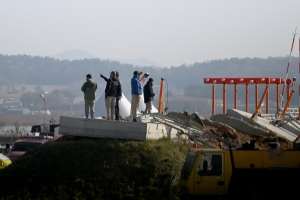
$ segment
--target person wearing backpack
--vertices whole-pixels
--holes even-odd
[[[105,90],[105,105],[107,113],[107,120],[115,120],[115,111],[116,99],[118,94],[118,90],[119,80],[116,76],[116,72],[114,71],[113,70],[110,74],[110,78],[107,81],[106,87]]]
[[[116,71],[116,76],[119,80],[119,81],[117,89],[117,95],[116,99],[115,112],[115,120],[121,120],[121,117],[119,109],[119,99],[120,101],[123,96],[122,95],[122,84],[120,79],[119,78],[119,73],[120,72]],[[108,78],[101,74],[100,73],[100,77],[104,79],[107,83],[108,79]]]

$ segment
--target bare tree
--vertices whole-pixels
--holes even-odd
[[[4,132],[5,137],[9,137],[11,138],[11,142],[12,142],[17,139],[24,135],[26,135],[26,128],[25,128],[21,126],[20,125],[18,121],[15,121],[17,122],[13,124],[14,126],[14,127],[9,129]]]

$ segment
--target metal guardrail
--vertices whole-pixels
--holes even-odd
[[[215,143],[217,144],[220,140],[223,144],[223,146],[227,146],[228,147],[230,146],[238,148],[242,146],[241,145],[227,140],[223,138],[204,131],[204,130],[197,128],[199,127],[192,126],[188,126],[172,118],[159,114],[153,114],[155,113],[151,114],[151,115],[155,121],[162,123],[163,123],[176,129],[180,130],[190,138],[196,142],[198,144],[203,146],[207,148],[216,148],[207,142]]]
[[[185,127],[182,128],[178,123],[170,122],[170,120],[162,119],[159,117],[153,117],[154,120],[160,123],[162,123],[166,125],[176,129],[182,132],[182,134],[184,134],[188,136],[188,137],[194,141],[199,145],[203,146],[207,148],[215,148],[215,147],[204,141],[200,138],[198,138],[200,137],[193,134],[190,134],[185,128]]]

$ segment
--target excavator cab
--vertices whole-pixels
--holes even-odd
[[[195,195],[222,195],[225,193],[224,164],[224,153],[222,152],[204,152],[200,154],[200,158],[196,164],[197,167],[194,176],[195,174],[195,183],[194,187]]]
[[[230,180],[230,176],[229,176],[232,172],[231,162],[227,162],[230,160],[230,156],[229,151],[225,150],[217,149],[192,149],[188,154],[182,170],[180,179],[179,184],[180,189],[183,196],[195,196],[193,197],[201,196],[205,196],[209,197],[214,196],[218,196],[220,197],[225,195],[228,188],[228,185]]]
[[[209,175],[210,176],[218,176],[222,175],[222,156],[217,154],[203,154],[200,159],[200,162],[198,171],[198,175],[203,176]]]

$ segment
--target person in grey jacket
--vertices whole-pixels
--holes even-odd
[[[96,96],[97,84],[94,80],[93,82],[92,76],[91,74],[87,74],[86,77],[86,82],[82,85],[81,90],[83,93],[84,91],[85,107],[85,112],[86,118],[88,118],[90,113],[90,115],[92,120],[95,116],[95,102]]]

